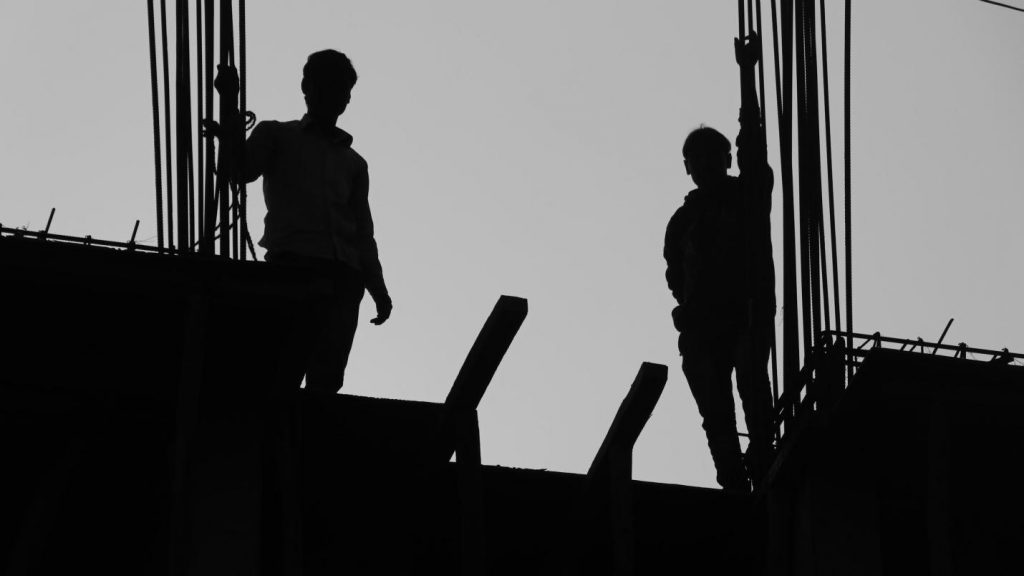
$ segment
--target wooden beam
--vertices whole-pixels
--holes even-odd
[[[475,410],[482,398],[499,365],[525,319],[528,311],[527,299],[502,295],[499,299],[473,345],[445,401],[445,406],[449,408]]]
[[[588,475],[591,475],[607,465],[611,450],[622,449],[631,451],[638,437],[648,420],[664,389],[667,378],[667,366],[644,362],[641,367],[625,398],[620,405],[607,434],[591,465]]]
[[[663,365],[643,363],[625,398],[620,405],[607,434],[588,472],[584,494],[586,524],[579,535],[589,539],[577,548],[581,553],[581,571],[587,573],[605,573],[617,576],[632,576],[635,572],[635,548],[633,522],[632,481],[632,452],[634,445],[662,394],[667,380],[667,367]]]

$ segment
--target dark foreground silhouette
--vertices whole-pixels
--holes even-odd
[[[235,150],[234,142],[241,142],[242,118],[235,109],[223,127],[230,138],[222,138],[228,171],[248,183],[262,176],[267,211],[264,234],[260,243],[267,251],[266,259],[269,263],[323,268],[332,277],[332,293],[314,309],[316,335],[306,373],[306,389],[333,393],[340,390],[358,322],[359,310],[364,291],[368,291],[376,304],[375,325],[383,324],[391,314],[392,303],[383,277],[368,199],[368,169],[366,160],[352,148],[353,137],[335,125],[348,106],[358,75],[347,56],[332,49],[311,53],[303,69],[302,90],[308,110],[300,120],[286,122],[265,121],[258,124],[244,145],[244,154]],[[233,67],[222,66],[216,82],[217,89],[233,103],[238,89],[238,77]]]
[[[678,344],[683,360],[683,370],[703,420],[719,483],[725,488],[749,492],[751,476],[758,483],[768,463],[753,455],[767,454],[771,436],[771,394],[767,368],[775,310],[774,277],[769,221],[773,175],[767,162],[765,141],[754,83],[754,68],[760,57],[760,42],[755,34],[745,42],[736,41],[736,57],[742,71],[742,103],[737,150],[740,177],[727,175],[732,162],[729,140],[718,131],[703,126],[690,133],[683,146],[684,166],[698,188],[688,194],[683,206],[672,216],[666,231],[664,254],[667,264],[666,279],[678,305],[673,311],[673,323],[680,333]],[[754,460],[744,464],[737,435],[731,376],[735,368],[738,392],[742,401]]]

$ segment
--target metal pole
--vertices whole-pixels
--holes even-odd
[[[147,6],[151,84],[151,91],[154,137],[155,192],[156,196],[156,221],[158,248],[164,248],[163,208],[161,152],[159,100],[154,7],[154,0],[147,0]]]
[[[247,119],[246,94],[247,75],[246,58],[246,0],[239,0],[238,26],[239,34],[239,61],[240,83],[240,105],[239,110],[243,121],[242,148],[238,156],[239,170],[242,177],[238,184],[239,190],[240,209],[238,255],[242,261],[246,260],[246,248],[245,243],[248,238],[247,213],[247,191],[245,179],[246,169],[244,147],[245,136],[244,127]]]
[[[230,227],[231,227],[229,206],[230,185],[226,173],[218,176],[218,186],[220,221],[219,237],[220,241],[220,255],[230,257]],[[231,0],[221,0],[220,7],[220,65],[227,66],[231,64],[233,39],[232,26]],[[236,103],[232,102],[221,96],[220,101],[220,120],[221,126],[225,126],[230,115],[234,112]]]
[[[172,252],[175,248],[174,233],[174,195],[172,140],[171,115],[172,101],[170,97],[170,67],[166,0],[160,0],[162,40],[163,70],[164,102],[165,106],[164,113],[166,168],[166,177],[167,191],[166,195],[167,211],[167,245]]]
[[[195,218],[198,223],[197,237],[193,240],[202,246],[205,230],[204,222],[205,206],[205,176],[206,159],[205,148],[202,136],[202,122],[204,118],[204,82],[212,82],[212,77],[204,75],[204,54],[203,17],[202,0],[195,0],[196,22],[196,102],[197,116],[196,120],[197,146],[196,210]]]

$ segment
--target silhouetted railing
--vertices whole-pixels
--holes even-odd
[[[873,350],[884,349],[989,362],[996,364],[1010,364],[1024,359],[1024,354],[1012,353],[1007,349],[995,350],[970,347],[963,342],[956,345],[927,342],[922,339],[905,339],[886,337],[879,333],[869,334],[826,331],[820,334],[809,360],[798,375],[798,380],[794,386],[787,386],[786,392],[776,399],[774,421],[776,442],[792,431],[797,421],[806,413],[818,410],[823,403],[829,405],[849,386],[851,375],[856,374],[863,361]],[[847,347],[845,339],[848,335],[852,343]]]
[[[97,239],[90,236],[82,237],[49,233],[49,230],[33,231],[17,228],[9,228],[0,226],[0,238],[18,238],[86,246],[93,246],[116,249],[153,253],[172,253],[170,249],[135,243],[135,232],[129,242],[121,242]],[[135,228],[137,232],[137,223]]]

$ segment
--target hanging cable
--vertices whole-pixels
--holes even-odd
[[[190,46],[188,40],[188,0],[178,0],[176,4],[176,111],[177,169],[178,249],[183,253],[190,251],[190,214],[192,185],[190,177],[191,144],[190,140],[191,126],[190,116],[191,112],[189,77],[190,72],[189,61]]]
[[[154,0],[147,1],[151,87],[152,106],[154,141],[155,186],[156,204],[156,221],[158,246],[161,250],[164,246],[163,225],[163,211],[162,180],[159,98],[155,29]]]

